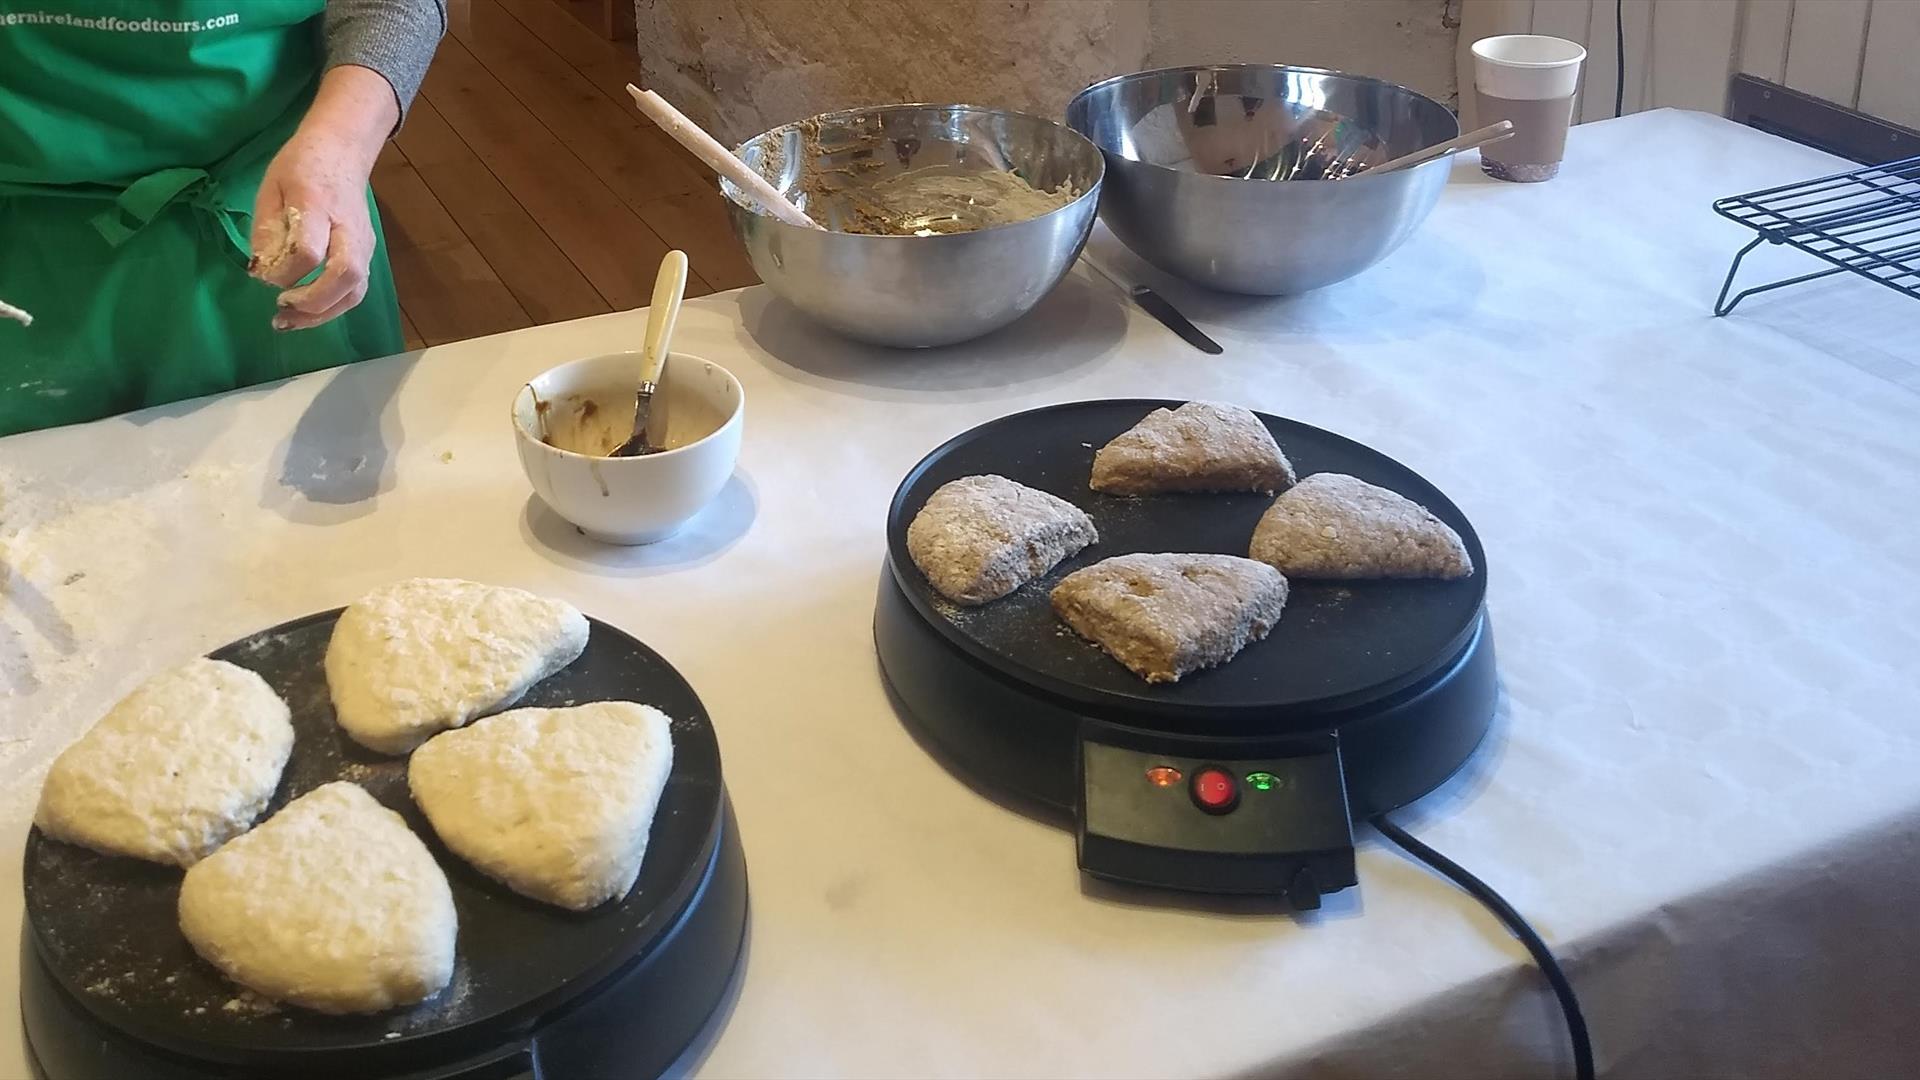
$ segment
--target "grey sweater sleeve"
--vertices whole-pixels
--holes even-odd
[[[402,120],[417,93],[446,26],[446,0],[327,0],[324,19],[325,65],[327,69],[343,65],[363,66],[379,73],[388,81],[394,91]]]

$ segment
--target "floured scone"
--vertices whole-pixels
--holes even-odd
[[[910,556],[936,590],[958,604],[977,605],[1000,599],[1099,539],[1093,523],[1083,511],[1064,500],[997,475],[979,475],[949,481],[936,490],[909,525],[906,542]]]
[[[230,842],[186,872],[179,893],[180,928],[195,950],[232,980],[267,997],[328,1013],[375,1012],[420,1001],[449,984],[454,961],[457,920],[448,881],[428,850],[397,813],[384,807],[356,784],[338,780],[295,799],[254,830]]]
[[[48,835],[109,854],[124,855],[188,867],[252,825],[277,787],[295,740],[288,707],[258,674],[230,663],[201,658],[150,679],[117,704],[84,735],[55,758],[42,791],[35,821]]]
[[[1225,662],[1251,642],[1263,639],[1280,618],[1288,592],[1287,580],[1270,566],[1233,556],[1206,554],[1133,554],[1113,557],[1068,575],[1050,594],[1055,612],[1073,629],[1150,683],[1176,681],[1190,672]]]
[[[1397,493],[1344,474],[1320,473],[1308,477],[1281,495],[1259,520],[1250,545],[1250,556],[1297,578],[1463,578],[1475,572],[1460,535],[1429,511]]]
[[[671,769],[673,752],[668,717],[657,709],[629,702],[600,702],[565,709],[516,709],[434,737],[411,756],[407,778],[414,798],[448,848],[490,876],[529,897],[575,910],[586,910],[626,894],[636,880],[647,845],[651,825]]]
[[[457,580],[418,578],[377,589],[347,608],[338,619],[325,658],[325,673],[339,724],[358,743],[383,753],[405,753],[441,730],[462,726],[475,717],[511,706],[533,685],[570,664],[584,650],[590,629],[584,616],[570,605],[516,589]]]
[[[1127,495],[1167,492],[1274,492],[1294,481],[1294,471],[1264,423],[1249,410],[1236,406],[1206,402],[1189,402],[1175,410],[1157,409],[1095,453],[1089,486],[1100,492]]]

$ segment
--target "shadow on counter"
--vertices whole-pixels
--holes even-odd
[[[405,438],[394,401],[420,355],[414,353],[385,360],[353,364],[336,370],[302,414],[275,457],[282,463],[277,471],[268,472],[261,505],[298,524],[334,525],[373,513],[376,496],[393,488],[392,459]]]
[[[739,334],[766,353],[768,370],[793,381],[884,401],[915,400],[932,393],[944,401],[975,401],[999,396],[1010,386],[1058,381],[1108,355],[1125,337],[1128,317],[1119,294],[1070,274],[1028,314],[1007,327],[971,341],[924,350],[894,349],[851,341],[811,321],[803,313],[762,287],[741,294]]]
[[[1428,224],[1379,263],[1344,281],[1293,296],[1255,296],[1216,291],[1185,281],[1154,268],[1111,237],[1103,235],[1095,253],[1124,273],[1129,281],[1151,287],[1204,329],[1233,331],[1262,338],[1295,336],[1326,345],[1393,342],[1426,339],[1467,319],[1474,312],[1487,280],[1479,260]]]
[[[759,500],[755,486],[743,469],[737,468],[715,499],[671,538],[652,544],[628,547],[606,544],[589,538],[534,495],[528,496],[519,520],[521,537],[533,551],[557,566],[590,574],[617,577],[643,577],[697,567],[713,560],[744,537],[757,516]]]

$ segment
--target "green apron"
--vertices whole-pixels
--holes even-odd
[[[317,85],[323,59],[319,36],[325,0],[0,0],[0,298],[33,313],[31,328],[0,319],[0,435],[75,422],[290,376],[403,349],[399,314],[378,217],[368,196],[377,241],[366,299],[350,313],[312,330],[277,332],[270,327],[278,291],[246,274],[253,201],[268,161],[294,131]]]

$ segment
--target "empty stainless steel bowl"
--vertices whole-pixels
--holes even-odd
[[[1444,106],[1410,89],[1380,80],[1318,69],[1278,65],[1243,64],[1184,67],[1126,75],[1092,85],[1069,103],[1066,122],[1100,147],[1109,166],[1100,216],[1136,254],[1169,273],[1216,289],[1260,295],[1294,294],[1335,283],[1364,270],[1399,246],[1429,214],[1449,176],[1450,158],[1370,177],[1363,168],[1458,136],[1458,120]],[[1346,179],[1315,179],[1350,171]]]
[[[776,294],[817,321],[850,338],[894,347],[924,347],[962,342],[1002,327],[1029,311],[1066,273],[1089,235],[1104,173],[1101,154],[1086,138],[1053,121],[1016,112],[965,105],[904,104],[827,113],[755,136],[738,150],[744,160],[829,228],[844,222],[843,193],[907,171],[943,165],[965,170],[1012,171],[1037,189],[1054,190],[1066,182],[1079,195],[1062,207],[1026,220],[961,233],[897,236],[814,230],[787,224],[745,204],[751,201],[724,180],[732,221],[758,274]]]

